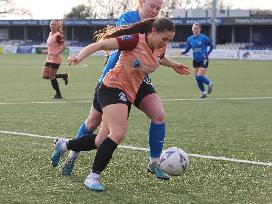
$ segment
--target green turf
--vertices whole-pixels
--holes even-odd
[[[50,167],[50,156],[52,152],[52,139],[39,138],[0,133],[0,203],[160,203],[272,203],[272,167],[227,161],[198,158],[190,156],[190,167],[184,176],[174,177],[169,181],[160,181],[146,171],[148,160],[148,152],[120,148],[115,152],[112,160],[102,177],[102,183],[106,186],[106,191],[102,193],[93,192],[85,188],[83,183],[90,170],[90,164],[94,157],[94,152],[82,153],[80,158],[76,164],[74,174],[68,178],[60,176],[60,167],[54,168]],[[154,85],[163,102],[166,115],[167,135],[165,147],[177,146],[182,148],[190,154],[198,154],[263,162],[267,163],[272,162],[272,139],[272,98],[256,99],[256,97],[272,97],[271,81],[272,71],[272,61],[262,61],[211,60],[207,75],[214,83],[214,93],[206,100],[177,100],[181,99],[195,99],[200,95],[193,76],[180,76],[168,68],[162,67],[151,76]],[[91,57],[82,63],[89,66],[68,67],[65,59],[58,73],[70,72],[71,77],[67,87],[63,81],[59,80],[60,87],[64,98],[61,103],[50,103],[49,97],[54,94],[49,81],[41,79],[41,70],[44,63],[45,55],[25,55],[1,54],[0,59],[0,131],[18,132],[50,136],[64,136],[68,138],[73,138],[77,130],[88,114],[91,103],[93,91],[102,70],[103,59],[99,57]],[[143,113],[133,108],[130,116],[127,134],[121,145],[148,148],[147,137],[148,120]],[[191,61],[184,59],[184,64],[191,65]]]

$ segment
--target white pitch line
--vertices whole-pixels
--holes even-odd
[[[212,156],[197,154],[187,154],[191,157],[201,158],[214,160],[225,161],[248,164],[255,165],[267,166],[272,167],[272,163],[268,162],[269,163],[263,162],[254,161],[246,160],[241,160],[233,158],[221,157]],[[0,131],[0,133],[4,134],[8,134],[22,136],[26,136],[30,137],[41,138],[52,139],[52,140],[57,138],[58,137],[50,136],[46,136],[34,134],[17,132],[5,131]],[[119,145],[118,147],[120,148],[133,150],[140,151],[147,151],[148,153],[149,149],[147,148],[143,148],[130,146],[124,145]]]
[[[272,97],[268,97],[270,96],[266,97],[247,97],[243,98],[241,97],[234,98],[236,97],[224,98],[213,98],[197,99],[199,98],[193,99],[162,99],[162,101],[203,101],[218,100],[257,100],[268,99],[272,99]]]
[[[78,103],[89,103],[93,102],[88,100],[82,101],[65,101],[65,98],[64,100],[52,101],[45,101],[21,102],[0,102],[0,105],[19,105],[36,104],[61,104]],[[235,97],[227,98],[216,98],[198,99],[162,99],[162,101],[207,101],[226,100],[257,100],[272,99],[272,97],[267,96],[269,97],[267,97],[247,97],[243,98],[241,97],[233,98]]]
[[[28,102],[6,102],[0,103],[0,105],[22,105],[37,104],[63,104],[78,103],[90,103],[93,101],[69,101],[61,100],[58,100],[54,101],[44,101]]]

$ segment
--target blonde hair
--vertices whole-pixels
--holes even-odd
[[[58,32],[63,33],[63,21],[61,20],[57,20],[57,28]]]

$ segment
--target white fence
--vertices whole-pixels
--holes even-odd
[[[236,50],[218,49],[214,49],[208,58],[213,59],[231,59],[250,60],[272,60],[272,50]],[[29,54],[38,53],[37,49],[41,49],[41,47],[21,46],[12,46],[9,45],[0,47],[0,54],[2,53],[6,53]],[[172,57],[191,58],[192,55],[190,51],[187,55],[185,55],[181,56],[181,54],[182,50],[178,48],[168,48],[166,54],[167,56]],[[68,47],[70,55],[74,55],[80,52],[83,48],[84,47]],[[98,56],[103,55],[103,51],[99,51],[94,54]],[[46,49],[46,47],[43,48]]]
[[[210,55],[209,58],[212,59],[231,59],[250,60],[272,60],[272,50],[230,50],[214,49]],[[181,55],[182,50],[180,49],[169,48],[167,51],[166,55],[170,57],[174,57],[191,58],[192,54],[190,51],[187,55]]]

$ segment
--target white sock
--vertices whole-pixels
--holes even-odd
[[[70,158],[74,159],[78,157],[79,153],[80,152],[70,151],[69,155],[67,156]]]
[[[66,152],[68,149],[67,148],[67,144],[68,140],[64,140],[66,141],[61,144],[61,148],[62,152]]]
[[[150,156],[150,162],[153,163],[159,163],[160,162],[160,158],[159,157],[157,158],[151,158]]]

